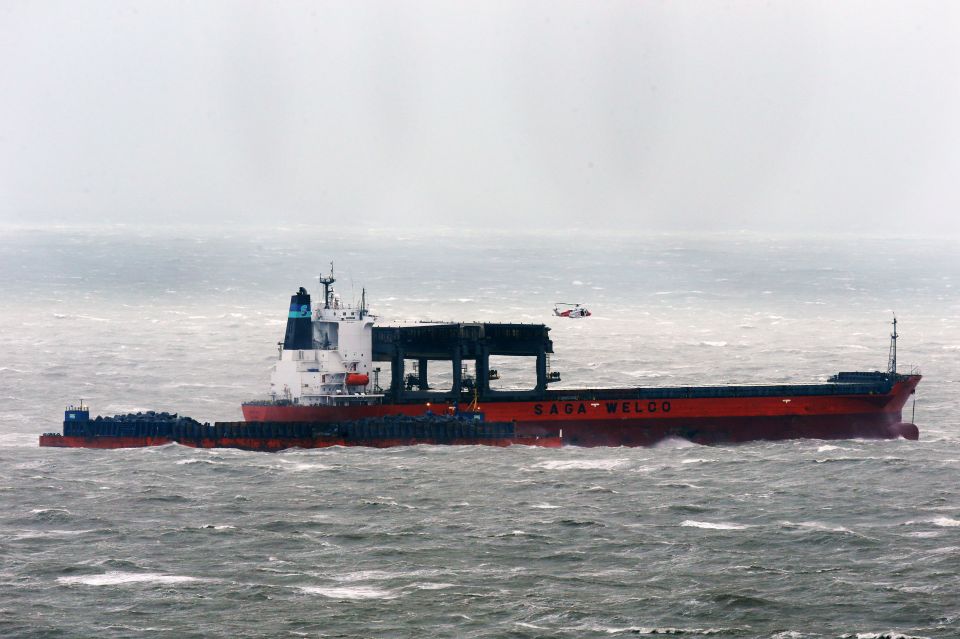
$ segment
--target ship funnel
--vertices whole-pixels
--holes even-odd
[[[284,350],[306,350],[313,348],[311,317],[311,301],[309,293],[301,286],[296,294],[292,295],[283,346]]]

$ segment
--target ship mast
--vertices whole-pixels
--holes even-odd
[[[898,336],[897,329],[897,320],[895,314],[892,321],[893,327],[893,331],[890,337],[891,338],[889,351],[888,366],[888,373],[895,374],[897,367],[897,340]]]
[[[319,276],[317,277],[318,281],[324,288],[324,309],[330,309],[330,299],[331,285],[335,282],[333,264],[331,260],[330,267],[330,273],[328,277]]]

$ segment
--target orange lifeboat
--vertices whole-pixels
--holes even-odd
[[[367,374],[349,373],[346,378],[346,385],[351,386],[365,386],[369,384],[369,378]]]

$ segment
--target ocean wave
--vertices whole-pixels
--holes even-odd
[[[855,532],[842,526],[835,526],[815,521],[807,521],[799,522],[783,521],[780,525],[786,528],[796,528],[805,529],[813,531],[831,532],[851,534],[856,534]]]
[[[399,503],[389,498],[381,496],[376,496],[372,499],[368,498],[362,498],[359,503],[368,506],[382,506],[404,508],[410,510],[416,510],[415,506]]]
[[[439,590],[448,588],[456,586],[455,584],[440,582],[424,582],[420,583],[415,583],[410,586],[413,588],[419,590]]]
[[[620,494],[615,490],[607,487],[596,485],[592,485],[587,488],[585,492],[592,493],[597,493]]]
[[[0,448],[36,448],[38,445],[38,437],[36,433],[8,433],[0,437]]]
[[[569,518],[565,519],[560,519],[553,522],[562,526],[578,528],[579,527],[600,527],[604,528],[608,526],[601,522],[584,519],[572,519]]]
[[[47,522],[66,521],[72,518],[72,513],[68,510],[64,508],[37,508],[30,511],[34,518],[38,520]]]
[[[623,459],[611,459],[607,460],[551,460],[542,462],[534,465],[533,468],[549,470],[612,470],[627,464],[629,460]]]
[[[327,470],[331,470],[335,467],[329,465],[318,463],[295,462],[283,459],[279,459],[281,463],[287,465],[280,467],[295,472]]]
[[[679,449],[695,447],[700,447],[700,445],[685,439],[671,436],[664,439],[654,444],[652,448],[657,449],[661,448],[666,449]]]
[[[705,529],[728,530],[744,530],[751,527],[747,525],[725,522],[704,522],[692,520],[684,520],[680,525],[684,527],[693,527]]]
[[[530,623],[524,622],[515,622],[514,625],[525,628],[540,630],[549,630],[549,628],[542,626],[538,626]]]
[[[348,600],[385,599],[392,599],[397,598],[398,594],[394,591],[363,586],[349,587],[338,587],[302,586],[298,589],[307,594],[314,594],[333,599]]]
[[[382,570],[368,570],[358,571],[332,577],[335,581],[348,583],[364,581],[383,581],[414,577],[430,577],[442,574],[444,571],[433,569],[424,569],[406,572]]]
[[[854,457],[818,458],[813,461],[818,464],[827,463],[840,463],[845,462],[852,463],[876,461],[885,464],[894,465],[910,463],[905,458],[888,455],[886,456],[874,456]]]
[[[199,581],[204,581],[195,577],[154,573],[107,572],[95,575],[67,576],[59,577],[57,581],[64,584],[73,585],[87,585],[94,586],[117,585],[140,583],[154,583],[166,585]]]
[[[634,626],[624,627],[610,627],[593,625],[583,628],[565,628],[564,630],[599,632],[611,635],[622,634],[645,636],[659,636],[664,635],[668,636],[672,635],[677,636],[684,635],[691,636],[709,636],[725,634],[731,630],[716,628],[694,628],[672,627],[638,627]]]
[[[20,540],[54,538],[75,536],[95,532],[95,529],[83,529],[81,530],[55,530],[33,531],[25,531],[12,535],[11,539]]]
[[[931,518],[915,520],[910,520],[904,523],[906,525],[927,524],[931,524],[942,527],[955,527],[960,526],[960,520],[954,519],[947,517],[934,517],[936,518]]]
[[[640,378],[659,378],[665,375],[660,371],[640,369],[641,370],[629,371],[625,371],[624,374],[631,377]]]

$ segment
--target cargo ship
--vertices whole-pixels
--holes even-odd
[[[358,305],[344,304],[333,289],[333,273],[318,279],[324,293],[314,309],[310,294],[302,287],[291,296],[285,333],[271,374],[269,397],[242,403],[243,421],[208,424],[166,413],[148,413],[91,419],[87,406],[67,407],[63,432],[42,434],[40,446],[107,448],[160,445],[174,442],[197,447],[226,447],[269,451],[342,445],[387,446],[423,444],[567,446],[647,446],[672,437],[706,445],[784,439],[919,438],[917,425],[903,420],[903,408],[922,378],[917,370],[899,374],[896,361],[897,331],[894,318],[887,371],[840,372],[820,383],[551,389],[561,376],[548,365],[553,346],[547,326],[541,324],[424,322],[411,325],[379,326],[367,308],[365,290]],[[494,389],[490,382],[500,377],[490,366],[490,356],[526,358],[535,370],[535,385],[523,390]],[[430,386],[428,372],[432,365],[448,365],[450,386],[439,390]]]

